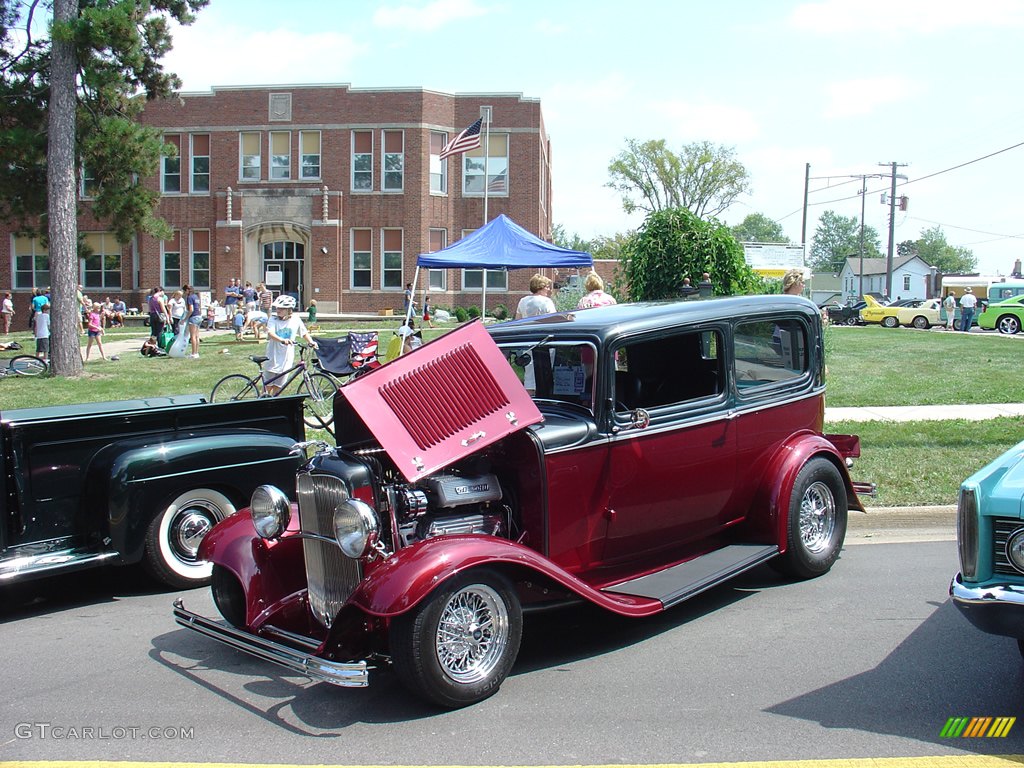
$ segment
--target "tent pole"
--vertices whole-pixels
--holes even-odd
[[[413,312],[413,306],[414,302],[410,300],[409,305],[406,310],[404,325],[409,328],[409,322]],[[412,282],[413,288],[413,296],[415,295],[415,291],[418,286],[418,276],[420,269],[418,262],[414,271],[414,278]],[[404,354],[404,339],[399,351],[399,357]]]

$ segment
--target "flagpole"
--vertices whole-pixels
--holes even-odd
[[[484,122],[485,128],[484,151],[484,171],[483,224],[485,227],[488,222],[488,189],[489,185],[488,181],[489,171],[489,132],[491,121],[492,106],[480,106],[480,115]],[[486,318],[487,278],[487,271],[486,268],[482,271],[482,304],[481,319]]]

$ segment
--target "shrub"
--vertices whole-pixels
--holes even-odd
[[[454,316],[457,322],[462,323],[466,322],[469,318],[469,314],[467,310],[463,307],[454,307]]]
[[[467,311],[469,317],[475,319],[480,318],[482,313],[480,308],[476,306],[470,306]]]
[[[491,310],[490,315],[498,321],[502,321],[509,318],[509,312],[507,307],[503,304],[499,304]]]

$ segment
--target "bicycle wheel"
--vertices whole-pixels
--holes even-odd
[[[304,403],[304,421],[310,428],[328,428],[333,421],[333,401],[339,385],[333,378],[324,373],[316,372],[305,376],[299,390],[301,394],[306,395]]]
[[[211,402],[225,402],[233,400],[254,399],[260,397],[260,392],[253,380],[241,374],[230,374],[219,381],[214,387],[211,394]]]
[[[17,375],[26,376],[35,376],[44,373],[48,370],[48,362],[31,355],[18,355],[11,358],[9,362],[9,370]]]

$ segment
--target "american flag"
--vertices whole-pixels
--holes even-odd
[[[490,193],[505,193],[507,190],[506,179],[506,175],[503,171],[502,173],[492,177],[491,178],[487,186],[487,191]]]
[[[378,332],[359,333],[350,331],[348,335],[350,341],[351,359],[350,363],[353,369],[358,369],[364,367],[377,367],[379,363],[377,355],[378,341]]]
[[[480,146],[480,135],[482,124],[482,117],[462,131],[442,148],[439,157],[442,160],[452,155],[462,153],[476,148]]]

